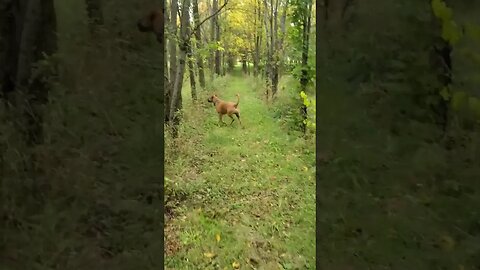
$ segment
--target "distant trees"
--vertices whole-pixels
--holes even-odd
[[[185,70],[188,66],[188,73],[190,77],[190,84],[192,91],[192,99],[196,100],[197,97],[196,88],[195,70],[198,70],[200,86],[204,89],[206,83],[205,78],[204,57],[201,51],[205,51],[207,46],[202,39],[201,27],[207,20],[211,20],[211,41],[218,44],[221,37],[220,28],[218,21],[218,13],[227,5],[228,1],[225,1],[219,8],[217,0],[214,0],[213,7],[210,14],[201,20],[199,12],[198,0],[190,1],[191,0],[184,1],[180,4],[177,0],[172,0],[169,5],[170,9],[169,25],[167,34],[168,52],[168,63],[169,71],[167,87],[166,106],[166,123],[172,126],[175,134],[176,127],[180,122],[180,117],[179,112],[182,107],[182,94],[183,82]],[[212,46],[212,55],[210,65],[211,74],[216,73],[217,75],[221,74],[220,50],[216,47]],[[191,12],[193,15],[193,21],[190,17]]]

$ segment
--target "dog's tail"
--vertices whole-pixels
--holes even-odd
[[[237,102],[234,106],[236,109],[239,103],[240,97],[239,99],[239,94],[237,93],[236,95],[237,99]]]

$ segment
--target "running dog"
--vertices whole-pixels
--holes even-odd
[[[218,98],[218,96],[214,94],[214,95],[210,96],[207,101],[213,104],[219,116],[219,123],[227,124],[223,121],[222,117],[227,114],[232,120],[230,124],[231,126],[234,121],[234,117],[232,115],[236,116],[241,126],[243,127],[243,126],[240,119],[240,113],[238,109],[239,99],[239,94],[236,95],[237,99],[237,103],[224,101]]]

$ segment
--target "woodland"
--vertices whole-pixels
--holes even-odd
[[[396,1],[392,0],[246,0],[189,0],[160,2],[151,0],[0,0],[0,236],[0,264],[2,269],[176,269],[476,269],[480,267],[480,74],[480,2],[471,0]],[[206,100],[214,93],[226,101],[235,101],[238,93],[242,124],[221,125],[213,105]]]

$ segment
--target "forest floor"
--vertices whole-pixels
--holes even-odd
[[[244,129],[235,121],[232,126],[218,126],[218,117],[212,105],[206,101],[211,92],[207,90],[199,92],[198,104],[192,104],[188,85],[183,98],[185,115],[179,137],[175,141],[166,136],[166,224],[165,229],[166,269],[314,269],[315,261],[315,146],[312,139],[307,140],[288,132],[279,119],[275,118],[271,108],[262,98],[262,91],[252,77],[243,75],[238,70],[234,73],[215,80],[212,87],[221,99],[234,101],[236,92],[240,94],[239,108]],[[230,118],[225,116],[224,121],[230,124]]]

